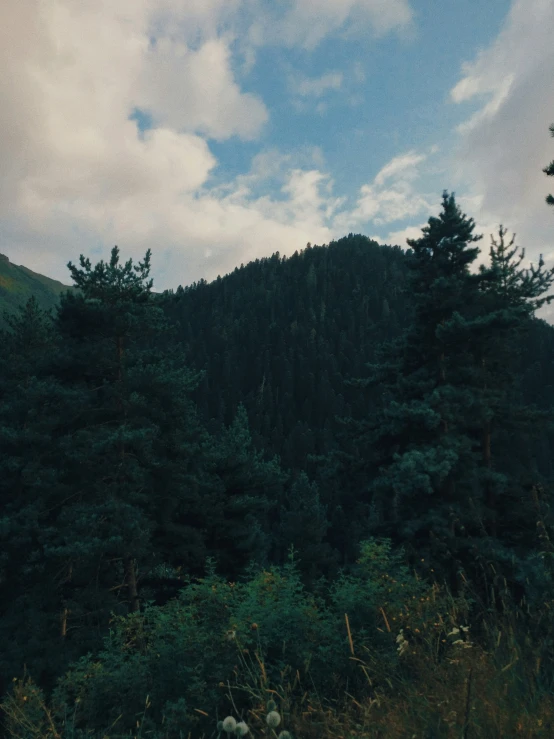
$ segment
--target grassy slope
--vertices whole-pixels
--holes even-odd
[[[12,264],[4,255],[0,254],[0,327],[7,326],[3,316],[6,309],[9,313],[15,313],[19,305],[24,305],[31,294],[35,296],[41,308],[48,310],[56,306],[60,295],[63,291],[75,289],[73,287],[67,286],[60,282],[34,272],[26,267]]]

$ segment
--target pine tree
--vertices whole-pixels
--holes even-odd
[[[272,548],[277,515],[276,508],[284,484],[289,476],[281,469],[278,457],[265,461],[263,453],[254,448],[245,407],[240,403],[233,421],[220,438],[213,441],[210,450],[211,468],[210,502],[205,511],[205,522],[207,554],[220,560],[219,570],[228,578],[235,578],[243,574],[248,564],[254,560],[262,566],[266,565]]]
[[[13,636],[25,661],[39,645],[48,655],[50,669],[55,672],[58,658],[96,647],[104,634],[112,611],[119,614],[140,610],[142,580],[149,578],[150,593],[163,592],[164,549],[154,552],[153,537],[163,538],[167,527],[184,506],[196,514],[202,507],[201,490],[206,436],[190,397],[199,376],[184,368],[182,348],[170,343],[171,335],[160,307],[152,299],[148,277],[150,252],[133,272],[131,260],[120,267],[117,247],[113,248],[110,264],[99,263],[93,270],[88,259],[81,258],[81,271],[68,263],[79,292],[63,294],[53,326],[57,337],[24,399],[27,444],[19,462],[17,495],[12,494],[8,520],[1,532],[9,550],[9,567],[19,567],[18,582],[10,610],[26,608],[31,598],[32,621],[14,626]],[[3,435],[6,446],[12,440],[15,410],[6,406],[4,414],[12,426]],[[21,344],[26,330],[22,326],[12,342]],[[50,643],[55,655],[44,648]]]
[[[0,676],[11,677],[17,673],[25,660],[39,676],[55,674],[61,664],[59,648],[55,640],[50,650],[45,646],[48,634],[52,640],[59,634],[59,619],[62,615],[55,572],[48,573],[44,559],[44,526],[50,522],[66,492],[62,478],[55,446],[58,414],[64,415],[79,399],[79,394],[67,392],[47,371],[52,357],[60,348],[51,316],[40,309],[35,298],[31,297],[14,315],[5,314],[6,328],[0,336],[3,350],[0,356],[0,552],[0,640],[3,646],[0,652]]]
[[[75,502],[62,513],[63,528],[58,525],[51,529],[51,536],[59,542],[50,551],[65,562],[75,577],[75,560],[87,562],[89,567],[112,570],[112,586],[116,592],[121,584],[130,611],[139,611],[136,560],[148,555],[152,525],[146,512],[148,505],[148,479],[143,468],[143,461],[152,460],[152,443],[158,429],[151,423],[136,423],[133,412],[137,399],[130,388],[129,367],[133,367],[132,355],[139,338],[160,328],[161,312],[149,300],[152,280],[147,282],[150,266],[150,249],[146,254],[145,260],[133,269],[132,260],[119,267],[119,248],[113,248],[109,265],[102,261],[92,270],[89,258],[80,257],[81,270],[68,262],[73,281],[82,295],[63,297],[56,320],[65,346],[59,361],[59,370],[64,380],[85,386],[88,396],[88,407],[82,409],[86,419],[75,417],[69,444],[66,448],[66,462],[72,478],[72,485],[80,491]],[[120,566],[122,571],[122,583],[116,573]]]
[[[491,489],[506,490],[507,477],[490,470],[490,454],[484,441],[491,439],[488,423],[494,415],[494,401],[509,416],[504,386],[483,373],[494,370],[495,335],[505,337],[530,313],[512,291],[504,304],[498,305],[495,285],[501,284],[502,270],[498,265],[471,275],[468,268],[480,250],[468,246],[482,237],[473,235],[474,221],[462,214],[453,196],[444,192],[441,216],[430,218],[421,238],[408,240],[415,313],[413,325],[398,340],[382,346],[379,363],[371,365],[373,376],[357,385],[366,386],[381,382],[384,393],[383,410],[373,419],[358,425],[357,448],[365,457],[366,468],[379,467],[366,489],[372,506],[371,530],[404,544],[414,560],[431,564],[456,586],[456,573],[462,569],[476,579],[484,568],[478,560],[483,549],[513,561],[512,532],[503,530],[499,541],[496,535],[496,497],[486,490],[484,478]]]
[[[481,482],[488,488],[487,503],[489,510],[491,535],[496,538],[498,517],[502,517],[504,528],[515,529],[505,524],[510,520],[515,521],[522,508],[516,504],[523,480],[509,482],[505,476],[499,476],[493,472],[494,447],[493,431],[519,433],[519,439],[537,437],[550,425],[550,411],[539,411],[536,407],[523,404],[517,382],[521,369],[521,349],[523,338],[530,330],[534,311],[553,300],[554,296],[537,298],[547,291],[554,280],[554,268],[543,274],[544,261],[540,255],[538,269],[522,270],[518,269],[525,256],[525,248],[516,263],[511,262],[518,249],[514,247],[515,233],[507,245],[504,240],[507,231],[500,224],[497,241],[491,234],[490,258],[492,271],[497,275],[497,280],[483,285],[482,300],[488,305],[491,312],[478,328],[486,333],[486,341],[482,340],[476,357],[482,373],[483,412],[481,433],[484,474]],[[497,511],[497,489],[511,485],[511,496],[504,492],[501,511]],[[504,451],[505,455],[514,455],[514,448]],[[491,331],[492,321],[496,321],[496,329]],[[488,271],[481,264],[480,273]],[[506,319],[500,324],[496,318],[500,317]],[[512,323],[508,316],[516,318]]]
[[[304,578],[305,585],[310,588],[317,578],[336,570],[337,562],[336,554],[325,539],[330,524],[328,520],[326,506],[322,504],[317,484],[310,481],[305,472],[301,472],[292,485],[281,508],[278,540],[280,553],[279,561],[284,564],[286,555],[292,545],[298,556],[298,568]]]

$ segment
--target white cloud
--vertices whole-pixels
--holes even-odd
[[[468,133],[473,129],[484,123],[493,119],[509,96],[515,78],[515,74],[510,74],[504,80],[500,81],[496,88],[489,91],[491,94],[490,100],[468,120],[457,126],[457,131],[462,134]],[[470,98],[479,93],[473,89],[475,84],[479,80],[469,77],[463,79],[452,91],[452,99],[456,102],[461,102]],[[459,85],[463,85],[461,91],[456,92]],[[467,81],[467,87],[464,86]]]
[[[426,159],[425,155],[410,151],[403,155],[398,156],[394,158],[382,168],[376,176],[374,182],[378,186],[382,186],[386,180],[393,179],[400,179],[404,181],[411,181],[418,176],[417,165]]]
[[[375,35],[409,28],[412,16],[407,0],[287,0],[279,5],[269,0],[124,0],[115,3],[105,0],[21,0],[6,5],[0,30],[0,98],[3,104],[0,119],[0,238],[10,259],[68,283],[67,262],[82,253],[107,259],[112,245],[118,244],[123,254],[138,259],[152,246],[157,290],[231,270],[237,263],[278,250],[292,252],[309,241],[323,243],[338,234],[333,222],[345,199],[334,197],[321,152],[267,153],[254,158],[251,172],[216,188],[209,188],[209,177],[218,164],[205,138],[224,140],[234,135],[249,140],[259,135],[269,117],[262,99],[242,89],[233,52],[242,56],[245,69],[254,64],[256,48],[265,43],[312,47],[331,34],[372,29]],[[315,97],[342,84],[341,72],[333,72],[322,80],[304,80],[303,95]],[[141,136],[129,116],[137,108],[151,116],[154,127]],[[359,64],[353,73],[358,82],[364,78]]]
[[[427,225],[427,223],[423,223],[417,226],[411,226],[395,231],[390,231],[385,239],[379,239],[380,243],[392,245],[399,245],[405,250],[409,248],[406,242],[409,239],[418,239],[422,237],[422,228]]]
[[[343,74],[340,72],[329,72],[315,78],[310,78],[303,75],[291,75],[289,78],[289,86],[292,92],[297,95],[303,97],[313,97],[318,98],[322,96],[329,90],[339,90],[343,82]]]
[[[170,246],[179,254],[193,250],[191,261],[200,266],[203,245],[212,239],[238,248],[245,224],[261,218],[216,202],[207,195],[201,204],[200,194],[217,161],[199,132],[222,139],[236,134],[249,139],[259,131],[268,115],[260,99],[241,91],[232,73],[227,39],[205,37],[211,33],[222,2],[188,3],[180,18],[188,13],[192,48],[175,36],[176,26],[161,11],[171,12],[173,4],[134,0],[72,3],[52,0],[24,0],[7,6],[0,32],[0,60],[4,73],[0,78],[2,113],[0,117],[0,235],[9,258],[67,282],[66,261],[78,258],[78,251],[109,254],[108,245],[118,243],[138,257],[151,245],[158,251]],[[150,109],[156,127],[139,137],[135,122],[127,119],[136,106]],[[158,43],[150,49],[149,35],[155,31]],[[217,228],[233,230],[233,236]]]
[[[554,146],[547,127],[554,122],[554,47],[551,42],[554,32],[554,6],[550,0],[515,0],[497,39],[489,48],[482,50],[474,61],[464,65],[462,78],[451,92],[451,99],[458,104],[476,102],[479,106],[459,128],[459,145],[452,160],[452,169],[456,180],[466,186],[468,195],[478,198],[479,206],[473,213],[478,224],[495,224],[494,233],[501,222],[510,232],[517,232],[516,243],[526,248],[526,259],[537,263],[539,254],[543,253],[547,268],[553,265],[552,235],[554,231],[554,214],[543,200],[552,187],[542,170],[554,157]],[[488,254],[489,230],[480,244]],[[549,311],[554,314],[552,308],[544,308],[537,314],[544,318]]]
[[[311,115],[315,112],[320,115],[324,115],[332,104],[349,105],[353,107],[363,102],[363,96],[358,92],[353,92],[365,79],[362,67],[359,63],[354,63],[349,70],[344,72],[336,70],[327,72],[315,77],[309,77],[296,70],[290,69],[287,76],[289,93],[293,96],[291,102],[295,110]],[[340,91],[340,95],[331,95]]]
[[[151,22],[150,25],[155,36],[159,34],[183,41],[194,46],[201,40],[218,37],[222,32],[232,27],[246,0],[189,0],[185,3],[174,0],[147,0]],[[127,0],[130,4],[133,0]]]
[[[158,40],[145,59],[144,70],[137,85],[134,101],[139,108],[153,111],[153,116],[156,123],[180,130],[199,132],[221,140],[237,134],[244,138],[254,138],[268,120],[268,114],[264,104],[258,97],[249,93],[242,93],[231,72],[229,46],[223,39],[211,39],[202,44],[198,50],[192,50],[185,44],[164,37]]]
[[[422,194],[418,193],[414,186],[414,182],[419,176],[418,164],[426,160],[426,154],[418,154],[413,150],[392,159],[377,174],[372,183],[363,185],[355,207],[352,211],[339,214],[334,222],[337,227],[341,226],[349,231],[354,224],[364,224],[368,222],[378,226],[412,217],[424,211],[428,211],[433,206]]]
[[[413,13],[407,0],[288,0],[284,3],[288,10],[283,15],[265,12],[256,25],[258,39],[264,43],[278,42],[289,46],[301,45],[308,49],[314,49],[328,34],[340,32],[344,35],[351,36],[365,33],[370,29],[378,36],[393,31],[405,31],[411,28]],[[269,3],[260,3],[266,10]]]

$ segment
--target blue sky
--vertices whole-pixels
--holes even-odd
[[[554,122],[554,4],[549,0],[461,0],[457,3],[432,0],[143,0],[22,0],[9,4],[0,39],[0,61],[5,72],[0,81],[0,160],[0,250],[15,262],[70,284],[66,261],[77,262],[80,252],[98,262],[117,244],[123,258],[141,259],[148,247],[153,251],[152,274],[156,291],[226,274],[240,264],[278,251],[289,255],[309,242],[322,244],[353,231],[406,248],[406,237],[417,237],[430,216],[439,214],[442,189],[454,190],[464,211],[474,218],[483,237],[479,263],[488,263],[489,237],[501,222],[526,250],[526,268],[543,253],[548,268],[554,263],[553,214],[543,200],[554,188],[541,170],[554,158],[554,143],[547,128]],[[549,307],[538,313],[551,321]]]

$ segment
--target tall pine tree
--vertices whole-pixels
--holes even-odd
[[[16,437],[23,451],[11,464],[13,471],[1,490],[11,504],[0,531],[10,559],[9,568],[20,568],[8,607],[13,617],[5,622],[14,624],[8,639],[19,647],[20,665],[25,661],[40,670],[40,662],[30,657],[41,647],[49,673],[56,674],[62,661],[99,645],[111,614],[139,610],[141,602],[141,581],[149,577],[150,595],[163,589],[165,548],[154,551],[153,536],[164,538],[167,523],[184,507],[193,515],[203,508],[201,492],[208,474],[203,471],[207,438],[190,397],[199,377],[185,369],[181,349],[163,337],[170,332],[162,311],[152,300],[148,278],[150,254],[134,270],[131,260],[120,266],[117,246],[108,264],[101,262],[94,268],[81,256],[81,270],[68,263],[79,293],[64,293],[54,323],[56,339],[41,362],[36,362],[26,395],[19,395],[21,410],[4,402],[2,442],[7,452]],[[34,328],[36,344],[42,342],[38,320],[32,311],[14,329],[9,365],[22,366],[20,383],[25,382],[37,352],[23,362],[19,347]],[[32,612],[32,623],[16,623],[16,610]],[[15,376],[8,366],[3,376]]]
[[[359,385],[366,386],[380,382],[385,390],[383,411],[358,429],[358,451],[367,458],[367,469],[378,468],[366,489],[372,507],[370,530],[404,544],[414,561],[425,562],[456,587],[458,573],[463,570],[475,580],[482,579],[490,557],[512,562],[509,575],[514,578],[515,541],[510,527],[497,531],[497,494],[507,491],[507,477],[490,469],[490,429],[487,425],[500,405],[506,418],[510,413],[503,384],[488,376],[494,367],[495,336],[506,338],[529,315],[529,307],[512,295],[502,305],[496,300],[495,286],[502,283],[502,270],[496,265],[472,275],[468,269],[480,250],[469,245],[482,238],[473,234],[474,222],[462,214],[453,196],[445,192],[441,216],[430,218],[421,238],[408,240],[415,313],[413,324],[399,340],[383,346],[380,363],[372,365],[373,376]]]
[[[59,629],[60,601],[45,572],[42,544],[43,527],[52,515],[62,487],[58,466],[58,459],[53,450],[57,413],[67,411],[67,402],[76,402],[76,396],[70,398],[45,369],[58,345],[51,317],[40,309],[35,298],[31,297],[14,315],[5,314],[6,329],[1,332],[0,377],[0,633],[0,694],[5,688],[7,679],[13,677],[25,661],[32,665],[37,675],[45,675],[49,669],[56,670],[57,648],[50,652],[45,646],[45,634],[55,636]]]

